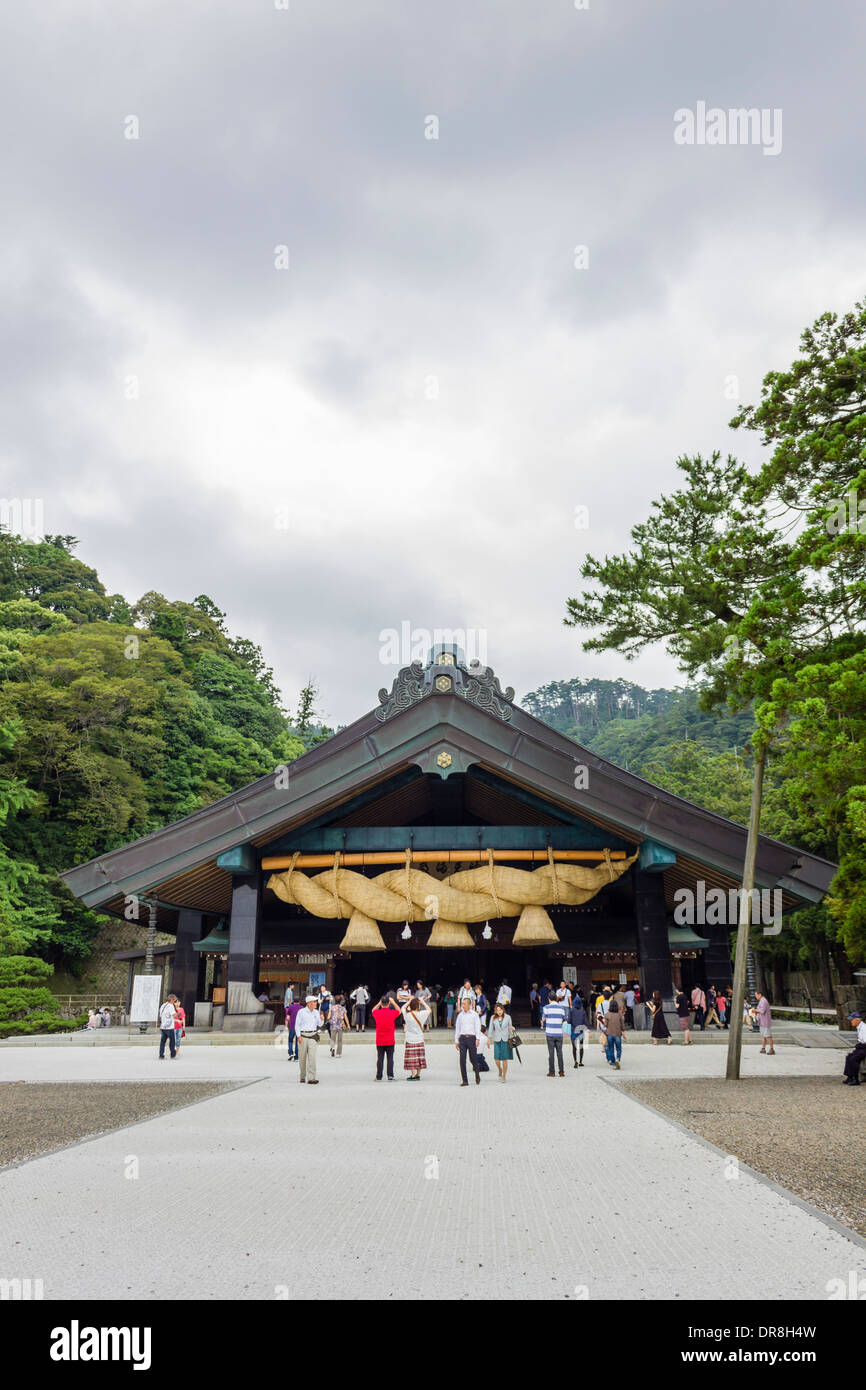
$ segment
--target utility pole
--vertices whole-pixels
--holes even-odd
[[[744,999],[755,867],[761,809],[763,781],[766,751],[764,746],[759,746],[756,751],[751,804],[742,886],[740,895],[738,927],[733,981],[732,1018],[730,1023],[726,1075],[727,1080],[739,1079],[741,1055]]]

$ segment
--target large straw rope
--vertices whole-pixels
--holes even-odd
[[[356,909],[375,920],[388,922],[432,920],[435,916],[459,922],[481,922],[490,918],[518,916],[524,906],[549,904],[580,905],[590,900],[607,884],[618,879],[637,858],[638,854],[594,868],[551,862],[531,872],[488,863],[482,867],[457,872],[443,880],[408,865],[368,878],[354,870],[336,867],[310,877],[294,869],[270,875],[267,886],[284,902],[301,905],[309,914],[324,918],[348,918]]]

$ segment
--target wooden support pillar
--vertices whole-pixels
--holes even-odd
[[[200,968],[202,964],[199,952],[193,951],[193,943],[203,938],[206,934],[204,914],[190,909],[181,909],[178,916],[176,942],[172,968],[172,990],[179,998],[190,1024],[193,1022],[196,999],[203,997],[199,992]]]
[[[673,1009],[670,951],[663,875],[647,871],[634,866],[633,875],[639,973],[642,999],[648,1001],[656,989],[661,993],[666,1013]]]
[[[233,876],[227,969],[226,1013],[223,1027],[225,1031],[264,1031],[272,1026],[272,1015],[265,1012],[263,1004],[256,998],[255,987],[258,977],[259,946],[261,918],[261,875],[257,872]]]

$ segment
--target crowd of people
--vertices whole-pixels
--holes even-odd
[[[468,978],[459,989],[446,989],[437,984],[428,985],[419,979],[413,987],[405,978],[397,989],[387,991],[401,1008],[417,999],[424,1017],[420,1027],[424,1034],[440,1026],[453,1027],[455,1015],[464,998],[469,998],[473,1009],[479,1013],[486,1027],[490,1011],[490,1003],[481,984],[472,985]],[[371,992],[365,984],[360,984],[348,993],[332,993],[324,984],[317,987],[311,994],[316,998],[329,1033],[353,1030],[362,1033],[372,1026]],[[287,1027],[292,1027],[292,1011],[300,1008],[300,1001],[296,1001],[294,987],[291,983],[286,988],[283,1000]],[[507,1001],[511,999],[511,990],[506,982],[501,988],[507,991]],[[338,1056],[342,1049],[341,1039],[336,1050]],[[405,1026],[402,1015],[398,1026]]]
[[[492,1051],[498,1079],[506,1083],[509,1066],[522,1043],[511,1015],[512,988],[505,979],[499,987],[492,1007],[483,986],[467,978],[459,989],[442,990],[419,981],[413,990],[405,980],[398,989],[386,991],[369,1013],[376,1044],[376,1080],[395,1080],[394,1061],[397,1027],[404,1028],[403,1070],[408,1081],[418,1081],[427,1066],[425,1034],[435,1024],[438,1007],[444,1005],[446,1027],[452,1028],[458,1059],[461,1086],[468,1086],[470,1066],[477,1085],[489,1066],[486,1054]],[[341,1057],[343,1032],[351,1028],[366,1032],[369,990],[361,984],[347,996],[332,993],[324,986],[296,1001],[292,986],[287,987],[285,1001],[289,1060],[299,1063],[299,1082],[318,1085],[317,1058],[319,1045],[328,1044],[331,1057]],[[583,993],[563,980],[556,990],[545,984],[537,1018],[548,1047],[548,1077],[565,1077],[564,1043],[570,1042],[574,1069],[583,1066],[591,1011]],[[606,988],[599,994],[592,1011],[610,1066],[620,1069],[624,1027],[633,1025],[634,989]]]
[[[392,1077],[395,1029],[402,1027],[413,1046],[406,1069],[413,1080],[427,1067],[423,1051],[423,1035],[441,1024],[453,1030],[463,1074],[468,1058],[480,1056],[484,1041],[493,1046],[498,1075],[504,1080],[513,1054],[510,1038],[517,1033],[509,1012],[513,992],[507,980],[501,983],[492,1007],[484,985],[465,978],[460,988],[426,984],[419,979],[413,988],[405,978],[397,990],[389,990],[371,1011],[371,991],[362,983],[345,996],[320,985],[304,1002],[313,1002],[322,1022],[314,1031],[326,1034],[331,1056],[342,1056],[343,1031],[367,1032],[368,1024],[376,1030],[377,1046],[387,1050],[380,1057],[380,1071],[387,1062]],[[586,996],[585,990],[562,979],[557,987],[548,980],[530,985],[529,1000],[532,1026],[543,1030],[548,1048],[549,1076],[564,1076],[564,1042],[570,1042],[574,1068],[581,1067],[589,1028],[595,1030],[611,1068],[621,1070],[623,1038],[635,1025],[635,1007],[645,1002],[653,1044],[673,1043],[659,990],[643,1002],[638,981],[611,983]],[[697,985],[688,993],[676,989],[674,1003],[685,1045],[692,1043],[691,1030],[729,1027],[731,990],[716,990],[713,985]],[[289,984],[284,996],[290,1060],[300,1060],[300,1033],[297,1020],[303,1006]],[[747,1001],[747,1017],[762,1034],[762,1051],[773,1053],[769,1003],[759,990],[755,1002]]]
[[[485,1053],[492,1051],[498,1079],[503,1083],[522,1043],[511,1014],[512,989],[505,978],[497,990],[492,1009],[483,985],[466,978],[459,989],[403,981],[399,989],[386,991],[370,1011],[371,991],[362,983],[348,994],[332,993],[324,984],[297,1001],[289,984],[284,998],[289,1060],[299,1063],[299,1081],[316,1085],[318,1045],[326,1043],[332,1057],[341,1058],[345,1031],[367,1032],[368,1014],[376,1036],[376,1081],[393,1080],[397,1027],[404,1031],[403,1069],[407,1080],[418,1081],[427,1066],[425,1034],[440,1021],[453,1030],[462,1087],[467,1085],[470,1065],[477,1085],[489,1067]],[[583,988],[561,980],[557,988],[547,981],[530,989],[532,1024],[543,1031],[547,1047],[548,1078],[565,1077],[565,1044],[570,1044],[574,1069],[584,1066],[584,1052],[593,1028],[609,1067],[621,1070],[625,1033],[635,1028],[635,1008],[643,1003],[638,982],[606,984],[588,1000]],[[691,1030],[730,1027],[732,990],[697,984],[689,991],[674,990],[674,1007],[685,1046],[692,1044]],[[761,1035],[760,1055],[775,1055],[770,1002],[760,988],[745,997],[743,1021]],[[176,995],[170,994],[160,1010],[160,1059],[164,1059],[166,1043],[175,1059],[185,1033],[185,1012]],[[859,1085],[860,1068],[866,1057],[866,1025],[856,1011],[849,1016],[857,1031],[857,1041],[845,1064],[845,1084]],[[646,1000],[652,1044],[673,1043],[659,990]],[[108,1009],[91,1010],[87,1028],[111,1025]]]
[[[93,1008],[89,1010],[87,1023],[84,1026],[86,1031],[111,1026],[112,1020],[110,1011],[106,1006]]]

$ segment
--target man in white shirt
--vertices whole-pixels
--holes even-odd
[[[353,1016],[353,1023],[356,1031],[366,1031],[366,1016],[367,1006],[370,1000],[369,992],[364,985],[360,985],[350,993],[350,998],[354,1001]]]
[[[462,1009],[463,999],[469,999],[472,1007],[474,1009],[476,1001],[475,991],[468,977],[458,992],[457,1000],[458,1012]]]
[[[504,1004],[506,1009],[510,1006],[512,997],[512,990],[506,979],[503,979],[495,1002],[498,1004]]]
[[[635,1001],[635,991],[633,987],[629,986],[625,992],[625,1022],[628,1027],[634,1027],[634,1016],[633,1012]]]
[[[481,1020],[468,997],[464,997],[460,1010],[455,1020],[455,1046],[459,1052],[461,1081],[461,1086],[468,1086],[466,1062],[468,1053],[474,1072],[476,1084],[480,1084],[480,1076],[477,1050],[482,1041]]]
[[[177,996],[171,993],[160,1008],[159,1019],[161,1035],[159,1053],[159,1059],[164,1060],[166,1040],[169,1042],[171,1060],[177,1057],[175,1038],[175,1005],[177,1001]]]
[[[849,1016],[849,1020],[855,1025],[857,1033],[857,1041],[852,1051],[847,1054],[845,1061],[845,1085],[860,1085],[859,1073],[862,1062],[866,1059],[866,1026],[859,1010],[855,1010]]]
[[[305,1006],[298,1012],[295,1023],[295,1029],[299,1044],[299,1079],[301,1083],[318,1084],[316,1073],[319,1029],[324,1028],[325,1024],[322,1014],[317,1006],[318,1001],[316,995],[307,995]]]

